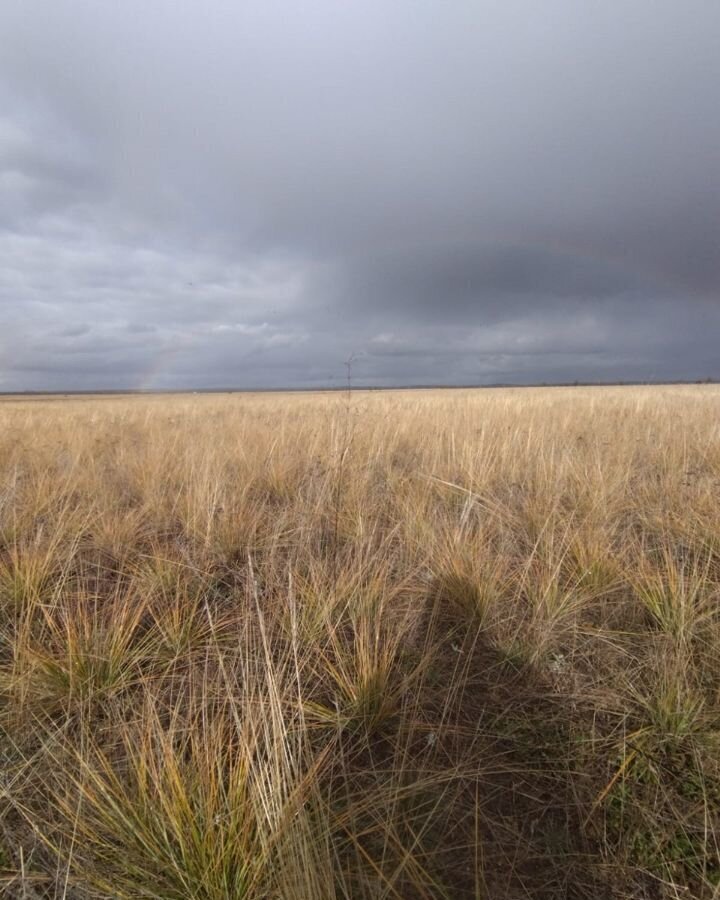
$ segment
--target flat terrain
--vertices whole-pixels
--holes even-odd
[[[720,890],[720,388],[705,386],[510,389],[330,394],[259,394],[0,400],[0,891],[10,898],[280,898],[284,900],[604,898],[718,898]]]

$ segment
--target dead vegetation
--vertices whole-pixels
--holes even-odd
[[[175,396],[0,403],[0,889],[10,898],[286,898],[290,900],[405,898],[720,898],[720,391],[714,386],[287,395]]]

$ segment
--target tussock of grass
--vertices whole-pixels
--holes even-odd
[[[716,898],[720,889],[720,392],[704,387],[111,398],[0,403],[0,886],[7,897],[339,900],[343,898]]]

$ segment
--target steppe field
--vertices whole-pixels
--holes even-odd
[[[365,392],[0,399],[0,893],[11,898],[122,898],[128,900],[436,900],[520,900],[524,898],[720,898],[720,387],[700,385]]]

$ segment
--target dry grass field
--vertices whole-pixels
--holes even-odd
[[[709,386],[465,390],[338,394],[151,396],[0,401],[0,891],[10,898],[312,899],[720,898],[720,389]]]

